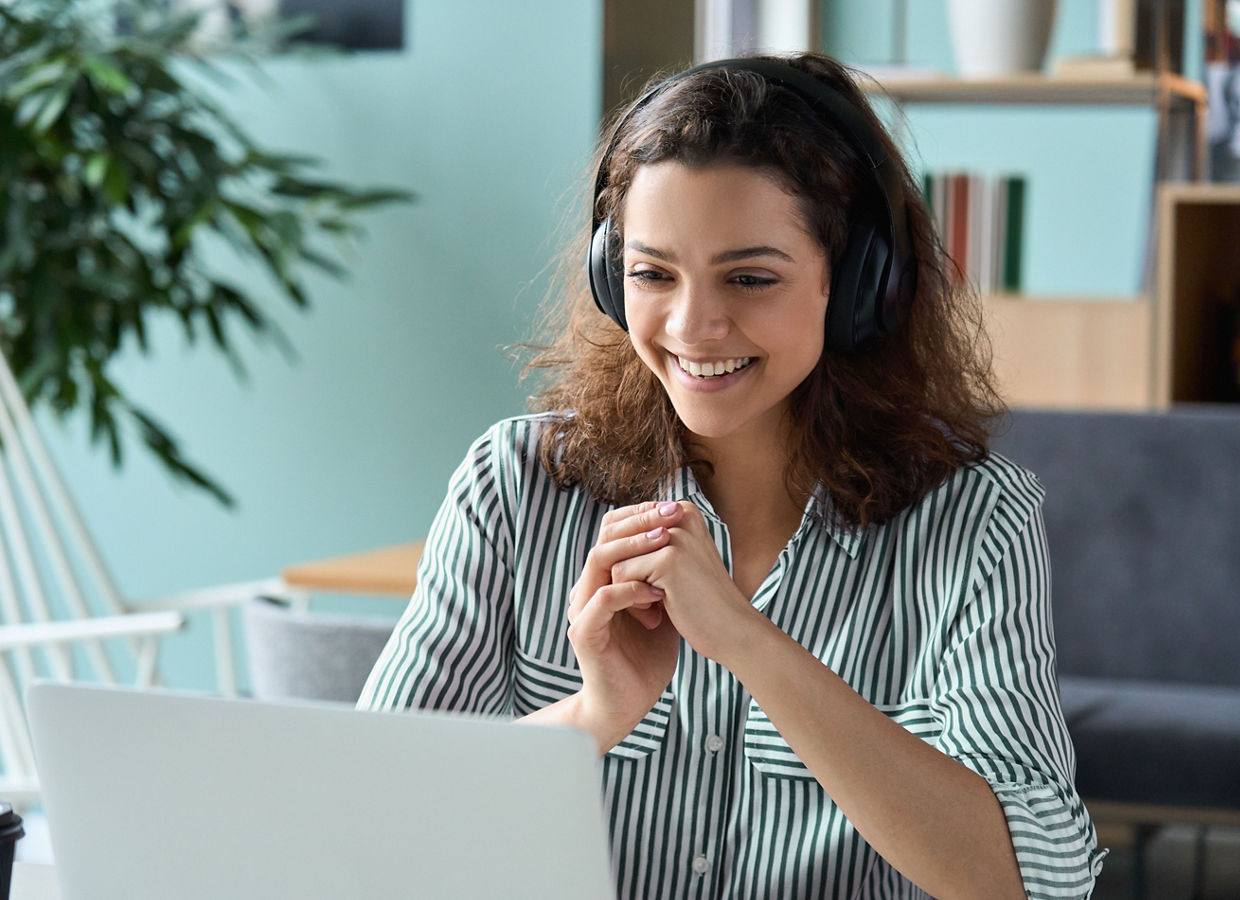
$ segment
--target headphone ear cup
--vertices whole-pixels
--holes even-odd
[[[825,342],[830,349],[851,354],[870,339],[893,330],[895,323],[885,323],[882,318],[892,260],[892,250],[882,231],[866,220],[851,223],[847,245],[835,267],[828,303]]]
[[[612,232],[610,218],[606,218],[594,231],[590,245],[588,265],[590,286],[596,306],[624,330],[628,330],[624,312],[623,275],[623,262],[619,252],[617,236]]]

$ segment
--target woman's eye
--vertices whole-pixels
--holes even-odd
[[[775,283],[776,279],[752,274],[740,274],[733,277],[733,281],[739,286],[746,289],[755,290],[766,287]]]
[[[646,269],[644,270],[632,270],[626,273],[627,278],[639,284],[644,283],[651,284],[665,279],[663,273],[653,270]]]

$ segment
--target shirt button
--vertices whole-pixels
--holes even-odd
[[[705,745],[706,749],[711,753],[718,753],[724,746],[724,741],[719,735],[712,735],[707,738]]]
[[[705,875],[709,869],[709,861],[704,857],[697,857],[692,864],[692,868],[695,873],[699,875]]]

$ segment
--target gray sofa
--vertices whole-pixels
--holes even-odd
[[[1147,414],[1014,411],[1009,429],[996,442],[995,449],[1037,473],[1047,490],[1044,508],[1052,569],[1052,599],[1064,711],[1078,754],[1077,787],[1097,820],[1136,826],[1136,888],[1140,892],[1144,842],[1163,823],[1240,826],[1240,407],[1201,406]]]

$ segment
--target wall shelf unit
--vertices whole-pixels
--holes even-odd
[[[982,80],[951,78],[901,78],[886,72],[881,80],[861,78],[862,87],[873,97],[887,97],[900,104],[1019,105],[1119,105],[1148,107],[1158,116],[1153,193],[1162,190],[1162,203],[1151,203],[1150,230],[1159,248],[1146,295],[1128,297],[1037,297],[1002,295],[984,298],[984,310],[994,350],[996,375],[1006,400],[1014,406],[1144,409],[1213,396],[1202,387],[1201,344],[1216,316],[1204,308],[1201,270],[1217,268],[1216,260],[1240,245],[1240,188],[1225,213],[1212,212],[1219,204],[1205,201],[1211,186],[1197,183],[1166,185],[1174,181],[1197,182],[1205,173],[1206,92],[1202,84],[1174,73],[1138,72],[1128,76],[1104,78],[1074,78],[1031,75]],[[1227,236],[1204,245],[1199,231],[1218,232],[1220,215],[1228,226]],[[1222,278],[1240,276],[1240,254],[1231,252],[1230,270],[1216,273]]]
[[[1240,398],[1238,375],[1240,343],[1240,184],[1175,184],[1162,186],[1159,193],[1158,280],[1154,327],[1154,405],[1163,406],[1173,403],[1235,401]]]

